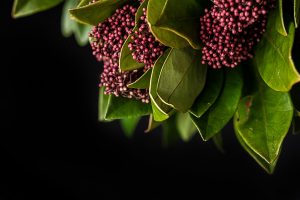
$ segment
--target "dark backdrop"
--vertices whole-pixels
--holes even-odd
[[[159,131],[149,134],[143,133],[146,123],[140,125],[133,139],[128,139],[124,137],[118,123],[97,123],[98,79],[101,65],[94,60],[89,47],[79,48],[72,38],[64,39],[60,32],[60,7],[28,18],[14,20],[10,18],[11,1],[3,1],[0,9],[1,57],[0,70],[0,114],[1,118],[0,135],[0,199],[127,199],[171,199],[178,197],[185,199],[206,199],[209,194],[213,198],[218,197],[234,199],[300,199],[300,136],[289,135],[283,146],[283,151],[274,176],[267,175],[244,151],[237,142],[231,126],[227,127],[224,132],[226,155],[219,153],[211,142],[203,143],[198,135],[190,142],[186,144],[182,143],[167,149],[161,148],[161,136]]]

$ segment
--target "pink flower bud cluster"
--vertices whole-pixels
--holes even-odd
[[[266,29],[268,12],[274,5],[274,0],[213,0],[214,4],[209,11],[207,8],[204,15],[200,19],[201,30],[200,31],[200,37],[204,45],[202,52],[202,63],[210,66],[214,68],[221,68],[224,66],[233,68],[240,64],[241,62],[253,57],[252,52],[255,45],[260,41],[262,36]]]
[[[152,67],[159,56],[163,54],[165,47],[165,46],[158,41],[156,39],[152,34],[150,31],[146,16],[146,8],[143,8],[143,14],[140,18],[140,24],[137,30],[132,34],[131,38],[132,42],[130,42],[128,46],[131,51],[132,51],[132,55],[133,59],[140,63],[144,63],[145,64],[144,71],[146,71]]]
[[[134,98],[140,100],[145,103],[149,103],[149,95],[148,90],[132,89],[127,85],[135,81],[143,74],[143,70],[136,70],[128,72],[121,72],[119,68],[119,64],[120,52],[124,42],[132,32],[132,30],[135,25],[135,16],[137,9],[135,6],[126,5],[121,8],[116,10],[115,14],[103,22],[99,24],[93,28],[90,34],[90,41],[93,52],[93,54],[98,61],[102,61],[104,64],[104,69],[101,75],[99,87],[105,87],[105,94],[112,94],[118,97],[120,96],[128,98]]]

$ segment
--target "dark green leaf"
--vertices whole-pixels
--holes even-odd
[[[147,70],[139,79],[138,79],[134,82],[128,85],[128,88],[145,89],[148,89],[150,84],[150,80],[152,72],[152,69]]]
[[[223,141],[222,134],[221,132],[217,134],[213,137],[212,138],[213,141],[216,147],[221,153],[225,153],[224,147],[223,145]]]
[[[160,98],[159,98],[156,89],[157,91],[157,86],[160,73],[163,65],[168,55],[169,55],[170,49],[169,49],[165,51],[163,55],[161,55],[155,63],[153,67],[153,68],[150,81],[150,87],[149,87],[151,103],[152,104],[153,116],[154,120],[160,122],[158,121],[163,121],[169,118],[169,117],[173,112],[174,109],[171,107],[162,102]]]
[[[64,0],[15,0],[14,3],[12,12],[12,16],[15,18],[23,17],[47,10],[57,5],[63,1]]]
[[[168,147],[172,145],[177,144],[180,140],[179,132],[178,131],[176,127],[176,117],[174,116],[172,116],[162,124],[163,130],[163,138],[162,143],[164,147]]]
[[[300,81],[300,76],[296,69],[291,56],[293,43],[294,41],[295,29],[293,24],[290,24],[288,37],[283,36],[276,31],[276,16],[276,12],[273,12],[269,18],[268,26],[267,27],[267,31],[264,36],[262,40],[258,45],[256,49],[255,56],[254,60],[261,76],[268,86],[277,91],[285,92],[290,90],[294,84]]]
[[[103,87],[101,87],[99,91],[99,100],[98,107],[99,105],[98,115],[99,121],[106,121],[106,116],[109,100],[109,95],[105,95],[104,92],[105,88]]]
[[[236,110],[241,96],[243,85],[243,81],[241,73],[240,67],[233,69],[227,69],[226,72],[224,84],[224,87],[219,97],[213,106],[200,118],[194,117],[196,116],[191,115],[191,117],[197,127],[199,132],[204,140],[208,140],[213,137],[223,129],[224,127],[230,120],[233,116]]]
[[[120,55],[119,66],[122,71],[131,71],[137,69],[142,68],[144,67],[144,63],[140,63],[133,59],[132,54],[128,46],[131,41],[131,36],[129,36],[125,41],[122,47]],[[137,29],[138,29],[137,25],[135,28],[134,26],[133,32]]]
[[[255,152],[250,148],[248,146],[244,141],[242,137],[236,132],[236,136],[241,145],[250,155],[264,170],[270,174],[272,174],[274,171],[276,166],[277,160],[278,162],[278,157],[275,159],[273,163],[269,163],[265,160],[262,158]]]
[[[133,118],[148,115],[151,113],[151,106],[150,104],[142,103],[141,101],[133,99],[130,99],[122,97],[116,97],[112,95],[109,95],[109,101],[106,114],[105,119],[110,120],[114,119]]]
[[[149,0],[147,11],[147,18],[150,25],[150,29],[157,39],[162,43],[167,46],[175,48],[181,48],[186,47],[190,44],[193,48],[200,49],[199,32],[199,20],[201,11],[205,8],[201,6],[202,2],[195,0],[185,0],[184,3],[180,0]]]
[[[158,96],[167,104],[182,112],[187,112],[189,108],[191,108],[196,98],[200,94],[204,87],[206,79],[207,66],[201,64],[201,56],[199,52],[189,48],[183,49],[172,49],[169,54],[164,63],[159,78],[157,90]]]
[[[140,120],[140,118],[138,117],[136,118],[130,118],[122,119],[120,120],[121,126],[125,134],[128,138],[131,138],[133,135],[137,125],[138,125],[138,124]]]
[[[293,115],[293,106],[290,97],[288,93],[275,91],[268,87],[262,80],[258,80],[258,87],[255,93],[242,99],[240,103],[234,119],[235,130],[249,148],[268,163],[271,164],[275,162],[279,155],[282,143],[288,131],[292,121]]]
[[[224,75],[224,71],[222,70],[209,69],[208,72],[207,80],[203,91],[202,92],[197,98],[193,106],[190,110],[190,114],[191,113],[198,118],[200,118],[214,103],[217,99],[221,91],[223,82]]]
[[[115,13],[116,9],[120,7],[130,0],[100,0],[92,4],[85,4],[86,2],[79,5],[84,5],[77,8],[73,9],[70,10],[71,17],[75,20],[81,23],[86,24],[92,25],[96,26],[98,23],[102,22],[109,17]]]
[[[300,0],[294,0],[294,16],[295,24],[296,28],[298,28],[300,20]]]
[[[176,121],[177,129],[182,140],[186,142],[187,142],[194,136],[197,131],[197,130],[190,117],[188,113],[178,113],[176,116]]]
[[[149,117],[148,126],[146,130],[145,129],[145,133],[148,133],[160,126],[161,124],[160,122],[154,121],[154,119],[152,113]]]

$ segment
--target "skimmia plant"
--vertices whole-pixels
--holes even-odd
[[[298,28],[300,21],[300,0],[153,0],[15,0],[13,8],[13,17],[18,18],[49,9],[64,2],[62,18],[62,32],[66,37],[73,35],[81,46],[90,43],[93,54],[103,69],[99,77],[99,121],[120,120],[126,136],[131,136],[141,117],[148,116],[149,124],[146,133],[162,125],[164,145],[181,140],[188,141],[198,132],[205,141],[212,139],[220,148],[222,130],[229,122],[233,121],[236,137],[241,145],[254,159],[262,167],[268,172],[272,173],[278,160],[283,141],[288,133],[300,132],[300,32]]]

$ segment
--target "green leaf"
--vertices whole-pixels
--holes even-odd
[[[288,131],[292,121],[293,115],[293,106],[290,97],[288,93],[275,91],[270,88],[262,81],[258,79],[258,87],[256,92],[249,96],[243,98],[240,103],[234,119],[235,130],[249,148],[268,163],[273,164],[279,156],[281,145]]]
[[[139,121],[140,121],[140,117],[136,117],[138,118],[130,118],[122,119],[120,120],[121,126],[126,136],[126,137],[131,138],[133,135],[137,125],[138,125]]]
[[[236,110],[241,96],[243,85],[243,81],[241,73],[240,67],[232,69],[226,69],[225,79],[224,86],[220,95],[212,107],[210,107],[208,111],[200,118],[190,115],[198,130],[202,138],[206,141],[213,137],[221,131],[230,120],[233,116]]]
[[[174,116],[172,116],[162,124],[163,130],[163,137],[162,144],[164,147],[168,147],[177,143],[180,141],[180,135],[176,127],[176,117]]]
[[[77,0],[67,0],[64,5],[62,15],[61,22],[61,26],[62,32],[65,37],[70,37],[73,33],[75,36],[75,38],[77,42],[80,46],[83,46],[87,44],[88,42],[88,34],[91,29],[91,26],[87,25],[80,24],[70,19],[69,12],[68,10],[77,6],[79,1]]]
[[[262,78],[266,83],[270,87],[275,90],[285,92],[290,90],[294,84],[300,81],[300,76],[296,69],[291,56],[294,39],[295,31],[294,25],[291,22],[289,29],[289,33],[287,37],[283,36],[276,31],[276,17],[274,16],[275,12],[273,12],[269,18],[267,30],[261,42],[257,46],[254,59],[259,72]]]
[[[187,142],[192,139],[192,138],[195,134],[197,131],[197,130],[190,117],[188,113],[178,113],[176,116],[176,121],[177,129],[182,140],[186,142]]]
[[[294,0],[294,19],[296,28],[298,28],[300,21],[300,0]]]
[[[150,80],[152,72],[152,69],[147,70],[139,79],[138,79],[134,82],[130,84],[128,84],[128,88],[144,89],[148,89],[150,84]]]
[[[57,5],[63,1],[64,0],[15,0],[14,3],[12,13],[12,15],[14,18],[18,18],[23,17],[34,14],[40,12],[44,11],[53,7]]]
[[[156,38],[162,43],[166,46],[174,48],[181,48],[186,47],[189,45],[196,49],[200,49],[199,32],[199,20],[201,11],[205,8],[201,6],[201,1],[193,0],[185,0],[183,4],[181,0],[149,0],[147,11],[147,18],[150,25],[151,31]]]
[[[133,59],[132,54],[128,46],[129,44],[132,40],[130,35],[125,41],[123,45],[121,50],[119,62],[119,66],[122,71],[131,71],[137,69],[142,68],[144,67],[144,63],[140,63]],[[136,25],[133,30],[133,32],[137,30],[138,28]]]
[[[281,35],[285,36],[289,35],[288,34],[285,27],[283,12],[283,0],[279,0],[277,1],[278,5],[277,6],[277,10],[274,12],[277,12],[274,18],[274,16],[273,16],[276,23],[274,24],[276,28],[276,29]]]
[[[129,1],[130,0],[100,0],[92,4],[85,4],[86,2],[79,5],[84,5],[70,10],[69,11],[70,13],[72,18],[77,21],[84,24],[87,24],[95,26],[99,23],[102,22],[109,17],[115,13],[116,9],[120,7]]]
[[[133,118],[147,115],[151,114],[151,106],[150,104],[142,103],[141,101],[133,99],[130,99],[122,97],[116,97],[112,95],[109,95],[109,100],[105,117],[106,120],[120,119],[127,118]]]
[[[198,96],[195,102],[189,112],[192,113],[195,117],[199,118],[214,104],[218,97],[222,89],[223,82],[224,76],[224,72],[223,70],[219,70],[211,69],[211,67],[208,71],[207,79],[205,87],[201,94]]]
[[[98,104],[99,108],[98,113],[98,117],[99,121],[106,121],[106,115],[109,102],[109,95],[105,95],[104,93],[105,89],[104,87],[101,87],[99,91],[99,100]]]
[[[161,125],[161,123],[154,120],[152,113],[149,117],[148,126],[146,130],[145,129],[145,133],[148,133],[155,129]]]
[[[152,107],[154,120],[159,122],[168,119],[172,114],[174,109],[171,107],[165,104],[158,96],[157,91],[157,87],[159,76],[161,72],[162,67],[168,55],[169,55],[170,49],[168,49],[161,55],[155,63],[153,67],[150,82],[149,90]]]
[[[213,141],[216,147],[221,153],[225,153],[224,146],[223,147],[223,142],[222,133],[220,132],[213,137],[212,138]]]
[[[247,145],[244,141],[242,137],[236,132],[236,136],[238,140],[241,145],[249,154],[264,170],[270,174],[272,174],[274,171],[276,166],[277,160],[278,162],[278,157],[275,159],[273,163],[269,163],[267,162],[263,159],[255,152],[250,148]]]
[[[206,79],[207,66],[201,64],[201,56],[199,52],[189,48],[184,49],[172,49],[168,55],[165,61],[159,77],[157,91],[158,95],[162,101],[178,110],[182,112],[187,112],[189,108],[191,108],[198,95],[200,94],[204,87]]]

